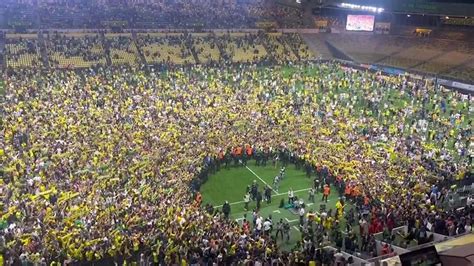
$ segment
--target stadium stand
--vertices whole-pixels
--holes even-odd
[[[140,58],[135,44],[133,40],[132,34],[106,34],[105,37],[107,44],[107,46],[110,52],[110,57],[113,65],[120,65],[124,64],[131,65],[140,65]]]
[[[253,34],[229,34],[222,37],[220,44],[227,57],[233,62],[250,63],[257,62],[263,60],[267,57],[267,51],[264,45],[264,36]]]
[[[7,5],[6,13],[9,27],[14,28],[20,23],[28,28],[43,24],[43,28],[82,28],[95,29],[99,26],[114,25],[125,25],[131,28],[191,28],[195,27],[214,28],[254,28],[256,22],[269,19],[277,22],[280,27],[291,28],[308,26],[303,21],[304,14],[299,6],[292,4],[292,1],[275,1],[271,0],[243,1],[220,1],[203,0],[197,1],[173,0],[175,1],[155,1],[151,2],[145,1],[111,1],[89,1],[84,2],[70,1],[42,1],[35,5],[28,6],[24,4],[14,5]]]
[[[267,39],[266,46],[267,52],[268,50],[271,54],[273,59],[274,57],[277,62],[292,61],[296,61],[297,57],[294,52],[290,49],[285,40],[285,39],[284,35],[280,34],[268,34]]]
[[[393,36],[366,34],[331,34],[329,35],[309,37],[308,41],[313,43],[326,41],[339,49],[357,62],[369,64],[377,64],[422,71],[438,75],[447,75],[452,77],[458,74],[457,78],[471,80],[469,64],[473,49],[472,45],[466,41],[399,36]],[[461,70],[466,66],[465,71]],[[319,43],[319,47],[323,46]]]
[[[7,67],[15,68],[30,67],[36,67],[41,66],[41,60],[40,60],[38,44],[37,39],[37,34],[7,34],[6,37],[5,53],[7,62]]]
[[[73,68],[78,67],[80,68],[106,64],[106,56],[102,44],[101,38],[99,34],[75,33],[69,34],[52,33],[54,34],[48,34],[46,40],[46,49],[47,47],[49,61],[52,67],[65,68]]]
[[[179,64],[191,64],[195,63],[193,56],[190,49],[190,45],[192,45],[192,40],[190,39],[190,35],[182,34],[169,34],[153,33],[145,34],[139,33],[137,36],[137,45],[142,51],[145,57],[147,63],[156,63]]]
[[[199,63],[204,63],[219,62],[221,57],[218,45],[217,44],[216,36],[212,34],[198,35],[193,34],[193,45],[195,49],[198,56]]]
[[[295,54],[298,60],[313,59],[314,57],[313,53],[310,49],[307,44],[299,34],[291,33],[293,34],[285,34],[282,36],[284,40],[284,44],[290,47],[291,51]]]

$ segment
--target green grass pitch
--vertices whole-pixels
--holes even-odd
[[[243,166],[233,166],[228,169],[223,168],[215,174],[210,176],[206,183],[202,185],[200,190],[203,197],[203,204],[209,203],[220,209],[223,203],[227,200],[231,205],[231,218],[241,222],[242,218],[246,215],[248,220],[252,221],[252,211],[256,206],[256,202],[251,201],[249,205],[249,210],[245,212],[243,200],[247,185],[250,185],[255,179],[259,184],[259,188],[260,192],[264,188],[266,184],[272,185],[274,177],[279,174],[281,165],[273,166],[270,161],[265,167],[261,166],[256,166],[255,161],[249,161],[247,167]],[[318,192],[315,197],[315,203],[311,204],[308,200],[309,190],[313,183],[314,175],[309,179],[303,169],[297,170],[293,164],[289,164],[286,168],[285,178],[280,182],[280,186],[278,192],[272,191],[272,200],[270,204],[262,201],[260,212],[261,216],[265,218],[271,214],[275,225],[281,218],[289,220],[292,229],[290,234],[291,238],[289,242],[284,242],[279,239],[278,242],[283,249],[291,249],[301,237],[298,226],[299,224],[299,217],[288,210],[279,207],[281,199],[288,201],[287,191],[292,188],[298,198],[303,198],[307,205],[306,211],[312,210],[319,211],[322,197],[322,193]],[[332,209],[334,214],[336,201],[340,198],[336,189],[332,186],[331,193],[326,208],[327,210]],[[347,211],[350,206],[346,206]]]

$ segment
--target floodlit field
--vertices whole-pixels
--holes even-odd
[[[244,208],[243,198],[246,192],[247,185],[251,185],[254,180],[258,183],[260,192],[267,184],[272,186],[274,177],[279,174],[281,165],[274,166],[270,161],[266,166],[257,166],[254,161],[249,161],[245,167],[241,165],[237,166],[232,165],[229,169],[223,167],[208,179],[201,187],[201,192],[203,196],[203,205],[209,203],[220,209],[226,200],[231,204],[231,218],[241,223],[245,216],[252,223],[252,213],[256,206],[255,200],[250,202],[248,212]],[[290,241],[288,242],[278,239],[279,243],[286,249],[292,248],[301,236],[299,225],[299,216],[284,208],[279,207],[281,199],[288,203],[288,191],[291,187],[298,198],[302,198],[307,206],[304,210],[308,211],[313,210],[319,212],[322,202],[322,192],[320,191],[316,194],[314,203],[308,201],[309,191],[313,183],[315,177],[314,173],[309,179],[303,169],[296,169],[295,165],[289,164],[286,168],[285,178],[280,183],[278,191],[272,190],[272,200],[269,204],[262,200],[260,213],[263,218],[267,218],[271,214],[274,226],[273,234],[275,234],[276,223],[281,219],[289,221],[291,226]],[[336,212],[335,205],[339,198],[339,195],[335,187],[331,187],[331,193],[326,206],[326,210],[333,209],[333,214]],[[346,211],[352,206],[346,205]],[[344,218],[340,223],[345,223]]]

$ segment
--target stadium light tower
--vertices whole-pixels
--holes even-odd
[[[338,5],[340,6],[338,7],[355,10],[366,11],[376,13],[382,13],[384,10],[384,8],[371,6],[367,6],[354,4],[348,3],[342,3]]]

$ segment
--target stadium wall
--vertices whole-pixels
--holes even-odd
[[[344,251],[341,251],[341,252],[346,260],[347,261],[351,256],[353,259],[353,264],[351,265],[355,265],[372,266],[376,264],[374,262],[370,262],[368,261],[351,254]],[[334,252],[337,252],[337,249],[331,246],[327,246],[322,249],[330,250]]]

